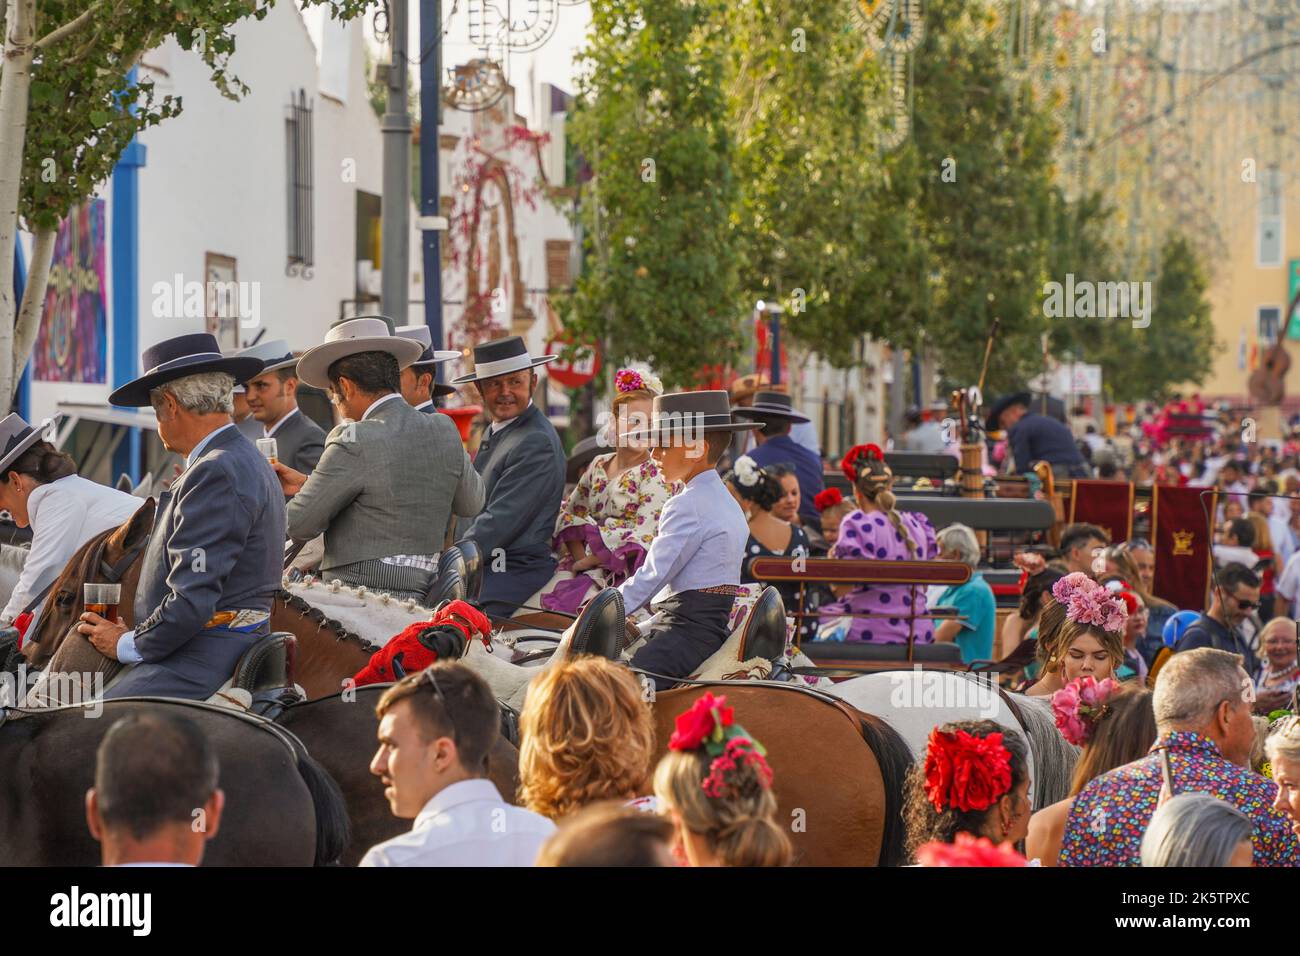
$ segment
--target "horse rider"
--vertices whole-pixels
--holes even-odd
[[[258,375],[263,363],[255,358],[222,356],[215,335],[195,332],[166,340],[143,352],[142,364],[149,371],[110,394],[110,404],[131,407],[153,406],[163,447],[185,457],[185,469],[160,498],[153,530],[143,557],[134,608],[136,625],[132,630],[92,612],[83,613],[77,628],[102,654],[132,666],[106,691],[105,698],[144,695],[207,699],[231,677],[241,655],[269,632],[270,610],[281,579],[284,549],[285,502],[274,473],[232,421],[232,387],[237,383]]]
[[[401,370],[400,389],[403,397],[412,407],[427,414],[439,414],[436,399],[456,393],[457,388],[436,381],[436,367],[440,364],[460,358],[461,352],[448,350],[433,350],[431,335],[428,325],[416,324],[397,328],[394,334],[420,343],[424,350],[416,362]]]
[[[314,469],[324,449],[325,431],[299,409],[296,395],[298,380],[296,369],[297,360],[285,340],[275,340],[256,345],[237,354],[260,359],[266,364],[261,373],[244,384],[248,404],[262,429],[256,438],[274,438],[276,442],[276,459],[292,469],[308,475]]]
[[[0,421],[0,508],[8,511],[18,527],[32,527],[33,539],[17,583],[0,615],[0,624],[17,626],[25,635],[34,635],[45,596],[74,554],[90,539],[127,521],[144,503],[142,499],[78,476],[74,460],[54,448],[41,428],[32,426],[15,413]],[[27,642],[23,654],[34,663],[40,650]]]
[[[322,578],[392,593],[395,597],[424,599],[432,582],[451,516],[472,517],[483,507],[484,490],[449,416],[417,412],[401,397],[399,372],[422,356],[423,348],[417,341],[393,335],[391,320],[381,316],[363,316],[338,322],[328,331],[324,343],[307,351],[298,362],[298,376],[307,384],[328,390],[331,400],[347,420],[330,431],[322,457],[310,478],[279,463],[274,466],[289,500],[288,531],[294,541],[306,541],[324,533],[324,551],[320,566]]]
[[[557,564],[552,552],[551,541],[564,490],[565,457],[558,435],[546,415],[531,401],[539,380],[534,368],[554,360],[556,356],[530,356],[521,337],[512,336],[477,345],[474,349],[474,372],[453,380],[452,385],[474,384],[492,421],[482,439],[473,465],[485,482],[487,501],[480,515],[458,527],[458,537],[475,541],[485,564],[479,601],[487,614],[508,617],[551,579]]]

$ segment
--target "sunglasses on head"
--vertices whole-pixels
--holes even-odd
[[[452,740],[458,744],[458,730],[453,711],[439,685],[433,667],[429,667],[424,672],[438,699],[452,727]]]

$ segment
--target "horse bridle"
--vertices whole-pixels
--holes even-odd
[[[97,544],[91,563],[90,568],[96,568],[106,577],[104,582],[86,580],[82,583],[119,583],[126,572],[137,560],[147,547],[151,534],[146,536],[134,547],[128,550],[115,562],[111,564],[104,560],[103,555],[108,542],[113,535],[109,534]]]

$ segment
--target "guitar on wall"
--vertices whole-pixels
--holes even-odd
[[[1280,405],[1285,396],[1285,377],[1291,367],[1291,360],[1280,335],[1278,341],[1263,354],[1259,368],[1252,372],[1248,380],[1248,389],[1251,399],[1260,405],[1271,406]],[[1286,313],[1289,322],[1300,301],[1300,289],[1292,299]]]

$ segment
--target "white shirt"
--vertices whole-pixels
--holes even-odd
[[[1293,618],[1297,599],[1300,595],[1300,551],[1297,551],[1287,562],[1281,575],[1275,584],[1275,593],[1289,601],[1290,613]]]
[[[126,522],[145,501],[139,498],[75,475],[71,475],[35,488],[29,497],[27,507],[33,534],[30,552],[13,593],[0,615],[0,619],[12,622],[34,598],[62,572],[75,552],[93,537]]]
[[[470,779],[447,786],[430,799],[416,818],[410,831],[372,847],[359,863],[361,867],[532,866],[545,840],[557,829],[551,821],[530,811],[504,803],[493,782],[486,779]]]
[[[140,663],[143,659],[135,645],[135,630],[131,629],[124,632],[119,638],[116,649],[117,659],[124,664]],[[217,435],[228,429],[237,427],[233,422],[213,430],[203,437],[187,456],[185,462],[186,470],[200,457],[206,448]]]
[[[503,428],[515,421],[519,416],[517,415],[513,417],[499,422],[494,420],[490,425],[490,433],[494,434]],[[521,415],[533,406],[533,402],[530,400],[525,408],[520,414]]]
[[[433,400],[431,399],[423,402],[418,405],[414,406],[416,410],[422,410],[433,405]]]
[[[386,402],[396,399],[401,399],[400,393],[394,392],[381,397],[371,404],[362,415],[362,420],[366,420],[377,407]]]
[[[674,593],[740,583],[740,572],[749,531],[742,510],[715,470],[711,469],[692,478],[681,492],[669,498],[661,513],[658,531],[640,569],[618,588],[623,596],[626,613],[633,614],[662,592]]]
[[[298,414],[299,410],[296,406],[279,419],[272,427],[268,429],[264,427],[264,437],[268,438],[273,437],[283,424],[289,420],[293,415]]]

